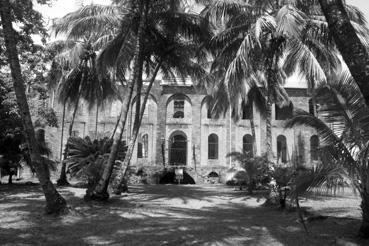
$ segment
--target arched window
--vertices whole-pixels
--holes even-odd
[[[137,151],[137,158],[143,158],[143,146],[142,142],[138,142],[137,148],[138,146]]]
[[[215,134],[210,134],[208,138],[208,159],[218,159],[218,136]]]
[[[287,161],[287,146],[286,137],[283,135],[279,135],[277,138],[277,161],[279,162],[286,163]]]
[[[143,158],[148,158],[148,134],[144,134],[146,135],[143,135],[142,139],[143,145]]]
[[[242,119],[247,120],[251,119],[253,115],[253,108],[252,103],[247,103],[249,104],[243,104],[242,109]]]
[[[253,139],[251,135],[249,134],[247,134],[243,136],[243,150],[248,153],[249,156],[253,157]]]
[[[275,119],[278,120],[286,120],[292,117],[293,111],[293,105],[291,102],[290,105],[282,107],[281,107],[276,104],[275,105]]]
[[[173,118],[184,118],[184,100],[175,100],[174,103],[174,111]]]
[[[310,139],[310,157],[311,161],[315,161],[319,159],[319,139],[317,135],[313,135]]]

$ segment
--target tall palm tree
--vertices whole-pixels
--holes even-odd
[[[185,60],[179,55],[194,56],[194,51],[201,38],[205,36],[208,32],[203,32],[200,24],[201,18],[194,14],[183,13],[177,9],[181,1],[163,0],[161,1],[153,1],[127,2],[126,5],[116,5],[111,7],[120,10],[120,28],[116,28],[117,31],[116,35],[102,51],[98,59],[98,64],[101,70],[106,70],[104,67],[113,68],[120,73],[120,76],[125,77],[131,62],[133,65],[129,86],[129,92],[135,85],[137,95],[135,124],[133,137],[130,146],[126,155],[126,160],[124,166],[130,160],[136,136],[139,130],[140,120],[141,103],[139,103],[141,90],[143,67],[160,67],[162,74],[169,76],[175,76],[176,73],[183,77],[189,74],[197,76],[203,75],[204,71],[200,66],[190,59]],[[100,185],[100,190],[106,190],[107,185],[116,156],[117,147],[123,131],[121,128],[114,142],[109,160]],[[128,93],[128,97],[124,99],[123,105],[122,122],[126,119],[131,99],[131,93]],[[73,24],[64,29],[72,28],[69,31],[70,35],[79,33],[73,29]],[[83,22],[81,21],[74,21],[70,19],[71,22],[75,22],[77,27]],[[152,82],[156,78],[155,69],[153,70]],[[101,12],[103,16],[106,11],[106,7],[104,7]],[[185,53],[185,48],[189,49],[192,51]],[[87,12],[88,6],[83,7]],[[172,69],[175,64],[176,72]],[[142,29],[138,24],[143,24]],[[125,174],[124,167],[121,168]],[[76,30],[83,30],[76,27]],[[177,33],[182,33],[181,37]],[[166,33],[172,33],[170,36]],[[96,10],[96,6],[92,7]],[[149,64],[157,64],[153,66]]]
[[[77,49],[69,49],[66,54],[73,57],[66,57],[71,65],[74,62],[70,62],[78,53],[79,55],[76,60],[80,59],[77,65],[71,69],[71,71],[67,74],[65,79],[62,79],[59,88],[59,100],[63,105],[63,122],[64,124],[65,112],[66,103],[74,107],[71,121],[69,126],[68,137],[72,136],[73,127],[76,115],[81,99],[84,99],[88,104],[88,108],[90,111],[96,105],[97,108],[103,105],[104,101],[112,98],[115,94],[115,87],[107,75],[98,75],[96,68],[96,54],[90,42],[83,42],[78,44],[80,47],[79,52],[75,52]],[[66,177],[66,164],[62,161],[62,168],[60,177],[58,181],[58,185],[64,185],[68,184]],[[66,148],[64,155],[67,156],[68,148]],[[73,54],[67,53],[73,51]]]
[[[287,76],[297,71],[301,73],[306,77],[310,87],[314,88],[316,83],[325,79],[338,65],[337,53],[328,35],[326,22],[321,17],[317,3],[303,0],[290,0],[234,1],[218,0],[214,1],[201,1],[207,3],[203,14],[222,28],[212,39],[210,46],[214,51],[215,58],[212,69],[216,71],[225,67],[225,71],[217,80],[225,84],[230,98],[237,98],[236,94],[246,88],[249,80],[245,79],[256,73],[262,73],[261,81],[266,90],[267,103],[266,118],[266,149],[270,158],[271,150],[271,107],[273,103],[282,104],[289,104],[287,95],[282,86]]]
[[[15,32],[12,26],[11,4],[10,4],[9,0],[0,0],[0,12],[6,49],[10,65],[18,107],[21,113],[24,129],[27,136],[28,148],[29,146],[31,160],[35,169],[46,199],[46,213],[57,214],[66,211],[66,202],[62,196],[57,191],[51,181],[48,171],[43,162],[38,146],[32,121],[26,97],[24,83],[22,76],[21,71],[16,44]]]
[[[339,0],[327,1],[329,0],[319,0],[321,6],[325,17],[328,23],[329,29],[339,50],[351,73],[363,94],[367,105],[369,105],[369,88],[368,84],[369,78],[369,69],[368,38],[367,34],[361,35],[358,31],[358,27],[357,23],[365,25],[365,19],[360,11],[352,7],[348,9],[345,1]],[[352,17],[357,18],[358,22],[352,22]],[[368,34],[367,30],[364,31]]]
[[[216,34],[210,42],[210,47],[213,51],[215,58],[212,67],[212,71],[216,71],[216,79],[217,83],[223,83],[227,91],[229,100],[233,107],[238,107],[238,102],[232,102],[231,99],[240,98],[238,95],[241,90],[244,99],[252,77],[257,77],[262,78],[257,84],[265,88],[266,94],[266,151],[271,159],[272,150],[271,131],[271,115],[272,103],[285,104],[289,103],[288,95],[284,90],[282,86],[285,79],[285,75],[280,65],[280,62],[286,41],[284,34],[286,24],[277,22],[277,18],[268,14],[266,6],[258,2],[253,5],[248,3],[239,2],[216,1],[207,5],[203,12],[210,20],[215,18],[219,25],[223,26],[223,30]],[[226,20],[219,24],[218,19]],[[276,15],[281,14],[273,8]],[[224,73],[219,72],[225,67]]]
[[[330,156],[336,163],[336,165],[344,167],[351,178],[353,186],[358,190],[361,196],[362,222],[359,233],[364,237],[369,237],[369,189],[368,185],[369,175],[368,163],[369,135],[369,110],[359,88],[351,75],[347,72],[343,72],[336,77],[329,79],[328,83],[320,85],[317,89],[317,100],[320,106],[318,112],[319,118],[301,110],[297,110],[294,117],[287,123],[286,127],[292,127],[296,125],[305,125],[315,128],[319,136],[322,147],[326,156]]]
[[[157,14],[164,21],[157,20],[147,22],[147,30],[152,30],[146,34],[152,45],[148,44],[149,49],[148,55],[152,54],[156,61],[155,69],[152,75],[150,83],[145,93],[145,98],[140,110],[138,106],[139,100],[136,101],[136,117],[133,129],[132,138],[124,161],[120,167],[120,169],[113,184],[116,193],[120,193],[120,186],[124,181],[133,152],[139,129],[146,104],[151,88],[157,73],[160,69],[162,74],[166,77],[179,76],[183,78],[190,76],[196,81],[204,76],[206,72],[202,66],[198,63],[194,62],[195,57],[199,58],[203,63],[204,54],[198,50],[199,45],[206,35],[208,29],[200,27],[201,20],[198,16],[189,14],[181,13],[179,9],[179,1],[171,1],[171,5],[163,4]],[[155,15],[151,16],[149,14],[148,18],[157,18]],[[166,33],[158,30],[167,30]],[[177,22],[177,26],[172,25]],[[137,94],[136,98],[140,97]]]
[[[186,37],[195,37],[196,42],[201,37],[205,36],[208,32],[201,32],[200,17],[195,14],[186,13],[181,11],[169,13],[168,9],[176,10],[181,3],[187,1],[172,0],[150,1],[146,0],[144,1],[113,1],[113,4],[108,6],[92,5],[85,6],[78,11],[70,14],[62,21],[57,24],[55,30],[58,32],[64,33],[71,38],[81,38],[83,33],[87,32],[92,33],[98,33],[106,37],[102,41],[110,41],[101,52],[98,59],[98,66],[103,72],[107,68],[115,70],[115,73],[119,72],[119,77],[123,78],[130,74],[131,78],[128,83],[129,91],[135,86],[140,86],[142,78],[142,72],[140,67],[150,67],[151,60],[160,63],[160,59],[151,59],[152,55],[152,50],[162,50],[166,49],[166,53],[172,49],[170,43],[165,43],[169,40],[161,40],[167,32],[182,32],[184,39],[179,41],[186,42]],[[146,43],[143,50],[140,44],[140,52],[137,53],[137,44],[139,25],[142,15],[147,15],[148,21],[142,24],[149,27],[143,29],[146,37],[142,42]],[[113,146],[107,167],[110,171],[115,159],[118,141],[121,137],[123,129],[121,128]],[[129,100],[124,99],[122,107],[122,121],[126,120],[129,107],[131,93],[127,93]],[[136,122],[139,122],[139,115],[141,103],[136,103],[137,110]],[[171,70],[164,71],[163,65],[161,71],[165,74],[173,76]],[[135,63],[136,54],[140,56],[140,63]],[[106,26],[109,25],[111,32],[106,34]],[[108,180],[109,172],[106,173],[104,180]],[[148,13],[143,12],[143,7],[146,7]],[[137,94],[142,93],[136,88]],[[136,71],[141,75],[136,77]],[[155,45],[161,42],[160,47]],[[177,38],[177,35],[171,35]],[[140,65],[144,62],[146,65]]]

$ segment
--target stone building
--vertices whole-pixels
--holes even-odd
[[[183,166],[204,176],[211,172],[219,174],[224,174],[226,170],[235,165],[230,158],[226,157],[227,153],[244,149],[251,150],[256,147],[256,154],[261,155],[265,150],[265,136],[266,126],[265,121],[254,107],[244,110],[244,114],[239,121],[235,122],[228,111],[224,117],[217,119],[212,118],[209,113],[206,101],[206,93],[198,90],[192,86],[190,81],[177,82],[161,80],[155,82],[150,95],[144,116],[132,159],[132,165],[141,166],[170,165],[178,165]],[[299,162],[309,165],[317,159],[317,150],[320,141],[312,129],[304,127],[295,127],[291,129],[284,129],[285,120],[291,117],[293,107],[297,107],[307,111],[311,110],[311,101],[306,88],[295,88],[285,87],[293,104],[289,107],[281,108],[273,104],[272,117],[272,149],[277,162],[282,163],[290,162],[296,152]],[[100,138],[111,135],[120,112],[121,105],[120,101],[114,101],[98,112],[97,137]],[[75,121],[73,135],[83,137],[95,138],[96,116],[96,109],[89,113],[82,103]],[[48,138],[55,141],[50,142],[54,155],[58,157],[60,153],[60,143],[54,139],[60,139],[60,129],[48,129]],[[122,140],[128,142],[133,124],[134,114],[130,110],[128,120]],[[254,117],[256,133],[256,146],[253,146],[249,119],[251,113]],[[71,117],[67,117],[66,130]],[[66,142],[67,137],[65,132],[63,141]],[[134,109],[135,98],[132,103]]]

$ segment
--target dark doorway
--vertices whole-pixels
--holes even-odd
[[[170,140],[170,159],[169,164],[172,165],[186,165],[187,149],[187,141],[186,136],[179,134],[173,136]]]
[[[164,174],[162,178],[160,179],[159,184],[178,184],[178,182],[175,177],[175,172],[171,171],[173,172],[168,172]],[[186,172],[184,170],[183,174],[183,178],[180,182],[180,184],[195,184],[195,182],[193,178]]]

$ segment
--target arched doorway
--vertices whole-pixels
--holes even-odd
[[[170,138],[170,142],[169,144],[170,148],[169,159],[169,164],[172,165],[186,165],[187,161],[187,139],[184,133],[176,133]]]

